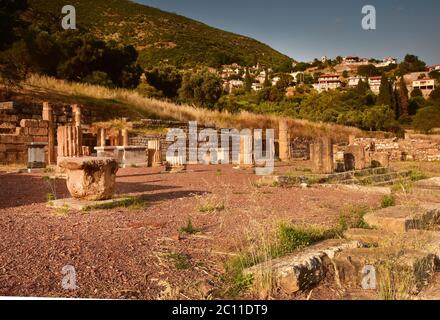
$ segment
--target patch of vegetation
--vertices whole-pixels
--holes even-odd
[[[108,210],[116,208],[127,208],[127,209],[135,211],[142,210],[146,207],[146,203],[140,199],[136,197],[128,197],[128,198],[111,202],[89,206],[82,210],[86,212],[94,210]]]
[[[176,269],[179,270],[184,270],[189,268],[190,266],[190,256],[186,254],[180,253],[170,253],[165,255],[165,258],[173,262]]]
[[[203,204],[198,206],[198,211],[202,213],[210,213],[222,211],[225,209],[225,206],[223,201],[208,200],[207,202]]]
[[[51,191],[51,192],[46,195],[47,199],[47,200],[49,203],[56,199],[56,185],[57,179],[56,177],[44,176],[41,178],[46,182],[49,187]]]
[[[278,257],[284,256],[298,250],[321,241],[335,237],[337,232],[333,229],[328,229],[316,226],[306,226],[300,225],[280,224],[274,232],[268,234],[262,233],[257,236],[261,237],[253,240],[254,244],[251,246],[242,250],[239,255],[231,259],[227,262],[225,267],[226,271],[222,278],[224,285],[223,291],[221,297],[236,297],[256,285],[267,287],[269,291],[273,289],[274,284],[270,274],[264,276],[264,284],[256,283],[252,275],[244,273],[244,269],[266,262]]]
[[[60,216],[64,216],[68,214],[70,210],[69,206],[66,204],[62,206],[63,207],[57,208],[55,210],[55,215]]]
[[[333,230],[326,229],[312,226],[304,226],[288,225],[282,224],[279,228],[279,246],[277,254],[279,256],[287,254],[299,249],[309,246],[320,241],[334,237],[335,234]]]
[[[180,228],[180,232],[192,235],[197,233],[201,231],[200,230],[194,227],[193,223],[191,218],[188,218],[186,225]]]
[[[349,229],[353,228],[366,229],[370,229],[370,226],[364,221],[364,217],[368,210],[367,206],[352,206],[342,211],[338,218],[338,228],[339,234]]]
[[[381,205],[380,203],[381,208],[385,208],[392,207],[396,205],[396,200],[394,196],[392,195],[384,195],[381,200]]]
[[[429,177],[428,175],[423,172],[419,170],[411,170],[410,179],[411,181],[415,182],[421,180],[428,179]]]
[[[394,193],[399,193],[408,194],[412,192],[413,187],[413,183],[414,182],[403,179],[400,180],[400,181],[396,183],[391,187],[391,191]]]

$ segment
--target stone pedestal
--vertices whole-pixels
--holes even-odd
[[[279,123],[279,157],[281,161],[288,161],[290,158],[290,145],[289,141],[288,124],[287,120],[280,120]]]
[[[45,148],[47,145],[47,143],[30,143],[28,146],[28,162],[27,169],[45,168],[46,166],[45,152]]]
[[[141,146],[119,146],[115,148],[118,155],[118,161],[121,167],[125,168],[132,166],[148,166],[148,158],[147,151],[148,151],[147,147]]]
[[[161,144],[159,139],[155,140],[152,140],[148,141],[148,160],[149,166],[156,167],[157,167],[162,165],[162,157]]]
[[[167,160],[165,166],[165,170],[168,172],[175,173],[179,172],[186,171],[187,166],[184,160],[185,160],[183,156],[174,156],[172,157],[167,157]]]
[[[331,138],[322,138],[317,142],[310,145],[310,156],[312,163],[313,172],[325,174],[329,174],[334,172],[334,167],[333,144]]]
[[[76,199],[93,201],[100,200],[107,200],[113,197],[115,185],[115,179],[118,168],[118,164],[116,160],[112,158],[98,157],[85,157],[77,158],[69,157],[67,158],[61,158],[58,165],[66,172],[67,178],[67,187],[72,197]]]
[[[116,150],[117,152],[117,147],[111,146],[98,146],[100,147],[95,147],[95,149],[97,152],[97,156],[100,157],[109,157],[117,159],[118,157]]]

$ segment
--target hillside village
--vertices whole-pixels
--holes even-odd
[[[295,88],[304,84],[305,75],[313,76],[313,80],[306,83],[312,86],[316,91],[320,93],[325,91],[332,90],[357,87],[360,80],[367,82],[371,90],[374,94],[378,95],[381,83],[381,76],[371,76],[369,77],[358,75],[358,67],[371,65],[378,69],[383,68],[393,69],[398,67],[398,59],[391,57],[386,57],[381,61],[373,61],[370,59],[362,58],[355,56],[348,56],[343,58],[341,63],[327,70],[332,73],[324,73],[316,67],[309,68],[304,71],[293,71],[290,73],[274,73],[272,69],[264,67],[258,64],[249,68],[243,67],[237,64],[228,65],[224,65],[221,71],[218,72],[222,79],[224,90],[229,93],[234,89],[243,87],[245,83],[246,70],[248,70],[252,78],[252,91],[261,91],[267,82],[273,87],[280,81],[282,76],[286,77],[289,81],[290,86],[286,90],[286,96],[292,96]],[[416,88],[420,90],[426,99],[438,85],[438,80],[428,76],[432,72],[440,72],[440,65],[435,65],[426,68],[425,72],[414,72],[404,75],[405,83],[410,94]],[[324,56],[319,60],[323,63],[327,63],[328,58]],[[292,70],[294,70],[297,64],[292,62]]]

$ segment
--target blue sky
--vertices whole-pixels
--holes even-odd
[[[390,55],[400,59],[407,53],[415,54],[429,64],[440,64],[440,0],[310,0],[306,1],[288,0],[135,0],[137,2],[182,15],[221,29],[252,37],[297,60],[306,61],[325,55],[331,57],[339,55],[355,55],[380,58]],[[363,5],[375,5],[377,12],[377,30],[366,31],[361,28],[362,10]]]

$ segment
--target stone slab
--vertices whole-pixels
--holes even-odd
[[[384,230],[394,232],[405,232],[414,229],[425,229],[430,225],[435,223],[440,216],[440,203],[420,203],[420,204],[409,206],[398,206],[382,209],[365,215],[364,219],[367,224],[373,227]]]
[[[96,207],[109,205],[113,205],[117,208],[117,205],[125,202],[131,198],[115,198],[107,200],[98,201],[94,201],[80,200],[72,198],[60,199],[54,200],[49,202],[47,206],[48,207],[57,209],[58,208],[62,209],[67,208],[80,211],[85,210]]]
[[[266,262],[252,267],[245,270],[243,274],[252,274],[255,280],[262,279],[269,274],[273,277],[277,286],[287,293],[294,293],[308,288],[319,283],[325,277],[327,268],[329,266],[336,253],[345,250],[360,247],[360,243],[356,241],[336,240],[326,240],[293,254]]]
[[[386,232],[382,230],[366,229],[350,229],[344,232],[344,237],[348,240],[353,240],[358,241],[365,245],[381,246],[396,247],[421,251],[436,255],[440,260],[440,232],[436,231],[422,230],[410,230],[404,233],[400,233]]]
[[[421,180],[414,183],[414,186],[418,188],[425,189],[440,189],[440,177],[433,177],[433,178]]]
[[[358,248],[345,250],[336,254],[333,260],[337,272],[336,273],[340,283],[345,288],[361,288],[365,275],[363,271],[365,267],[370,266],[374,267],[377,282],[376,286],[376,290],[380,284],[381,279],[389,276],[388,272],[402,272],[400,279],[408,284],[410,293],[418,293],[422,288],[431,278],[435,271],[435,256],[425,252],[414,250],[391,247],[381,247],[379,248]]]

